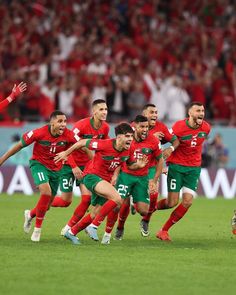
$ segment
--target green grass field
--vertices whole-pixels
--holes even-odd
[[[30,241],[30,235],[25,235],[22,229],[24,209],[32,207],[37,202],[37,196],[24,196],[20,195],[8,196],[1,193],[0,200],[0,294],[35,294],[65,294],[87,295],[134,294],[201,294],[235,294],[236,264],[236,237],[231,234],[230,220],[235,206],[235,200],[226,200],[219,198],[215,200],[197,199],[188,213],[170,232],[173,242],[169,243],[161,242],[155,238],[155,233],[163,223],[171,211],[160,211],[154,215],[151,224],[151,236],[147,238],[142,238],[139,231],[139,215],[130,216],[127,223],[124,241],[114,241],[109,245],[102,245],[89,239],[84,233],[80,234],[82,246],[74,246],[58,234],[70,216],[79,199],[75,198],[73,206],[65,209],[59,208],[52,208],[45,219],[40,243],[34,243]],[[100,228],[100,237],[103,233],[103,228]]]

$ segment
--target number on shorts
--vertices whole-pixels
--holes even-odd
[[[121,184],[120,183],[117,190],[120,195],[125,197],[127,194],[127,192],[128,186]]]
[[[63,187],[63,189],[70,189],[68,188],[72,187],[73,183],[73,181],[71,177],[68,181],[68,179],[63,179],[62,185]]]
[[[39,172],[37,173],[40,181],[46,180],[45,179],[43,172]]]
[[[177,189],[176,188],[176,179],[171,179],[170,185],[170,189],[173,190]]]

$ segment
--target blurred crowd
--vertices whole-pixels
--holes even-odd
[[[224,0],[109,0],[43,0],[33,1],[1,0],[0,5],[0,100],[10,93],[13,83],[17,81],[27,81],[29,90],[22,98],[0,113],[0,120],[9,121],[39,121],[46,120],[51,112],[56,108],[64,112],[71,122],[90,115],[91,102],[96,99],[106,99],[109,109],[109,122],[115,122],[132,118],[139,113],[143,105],[148,102],[158,105],[160,120],[171,123],[184,117],[187,104],[192,101],[201,101],[206,107],[206,116],[208,120],[222,124],[236,126],[236,77],[235,73],[236,55],[236,0]]]

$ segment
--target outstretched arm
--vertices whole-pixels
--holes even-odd
[[[86,144],[88,140],[89,139],[83,139],[79,141],[72,145],[71,147],[64,151],[57,154],[54,159],[55,163],[58,163],[60,161],[66,161],[68,156],[74,151],[74,150],[79,149],[86,146]]]
[[[19,142],[9,150],[1,157],[0,158],[0,166],[10,157],[15,154],[23,148],[23,145],[21,141]]]
[[[18,96],[23,92],[26,91],[27,87],[27,84],[23,82],[21,82],[21,83],[17,85],[15,84],[10,95],[4,100],[1,102],[0,103],[0,110],[1,110],[7,106],[9,104]]]

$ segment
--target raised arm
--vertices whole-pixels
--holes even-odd
[[[7,106],[9,104],[23,92],[26,91],[27,88],[27,84],[23,82],[21,82],[21,83],[17,85],[15,84],[10,95],[4,100],[1,102],[0,103],[0,110]]]
[[[75,150],[79,149],[86,146],[86,143],[90,140],[86,139],[83,139],[77,142],[69,148],[66,150],[57,154],[54,159],[55,163],[58,163],[60,161],[66,161],[68,156]]]
[[[0,158],[0,166],[10,157],[15,154],[23,148],[23,145],[21,141],[20,141],[9,150],[1,157]]]

